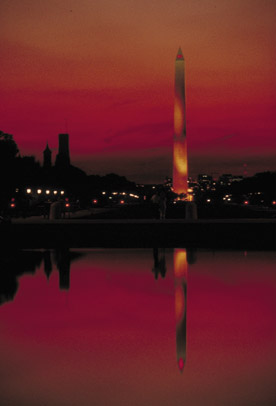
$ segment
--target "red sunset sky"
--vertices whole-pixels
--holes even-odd
[[[166,175],[172,176],[172,164],[174,77],[174,62],[178,47],[182,48],[186,63],[187,135],[190,177],[202,172],[217,175],[223,173],[243,174],[245,162],[249,175],[266,170],[276,170],[276,139],[275,135],[276,121],[275,28],[276,4],[274,0],[92,0],[2,0],[0,4],[1,103],[0,108],[1,130],[13,134],[22,155],[35,155],[40,161],[47,141],[55,156],[58,145],[58,134],[66,131],[65,122],[67,118],[72,163],[80,167],[90,174],[104,174],[112,172],[127,176],[131,180],[146,182],[161,182]]]

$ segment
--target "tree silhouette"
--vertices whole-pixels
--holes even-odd
[[[10,162],[14,160],[17,155],[19,151],[19,150],[16,143],[13,139],[13,135],[0,131],[0,164],[1,166]]]
[[[13,135],[5,133],[2,131],[0,131],[0,187],[1,191],[0,200],[0,209],[6,206],[11,194],[14,187],[16,176],[16,166],[15,164],[17,155],[19,152],[17,145],[13,139]]]

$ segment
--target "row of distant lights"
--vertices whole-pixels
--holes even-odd
[[[93,203],[96,204],[98,203],[98,199],[93,199]],[[124,204],[126,202],[124,200],[120,200],[120,204]],[[112,197],[109,197],[109,199],[112,199]]]
[[[124,192],[112,192],[113,197],[114,196],[118,195],[125,196],[129,196],[134,198],[139,199],[139,196],[131,193],[128,194]],[[106,192],[102,192],[102,195],[106,195],[107,194]],[[112,199],[112,196],[109,196],[109,199]]]
[[[226,201],[230,201],[232,200],[230,196],[231,195],[225,195],[227,196],[223,197],[223,200]],[[243,204],[245,205],[249,205],[249,200],[244,200]],[[212,202],[211,201],[211,199],[209,198],[205,201],[208,203]],[[274,201],[276,200],[272,201],[272,205],[275,206],[276,206],[276,201]],[[261,193],[259,192],[256,194],[260,195]]]
[[[129,194],[128,194],[124,192],[112,192],[112,195],[114,196],[108,196],[109,200],[111,200],[114,198],[112,197],[118,195],[123,196],[127,196],[127,195],[134,198],[139,199],[139,196],[131,193]],[[97,204],[98,203],[98,199],[93,199],[93,204]],[[120,199],[120,204],[124,204],[125,202],[126,201],[122,199],[121,201]],[[102,195],[106,195],[108,193],[104,191],[103,190]]]
[[[50,195],[52,192],[54,195],[58,195],[56,194],[60,193],[60,195],[64,195],[65,193],[64,189],[63,191],[62,189],[59,193],[57,190],[52,191],[47,189],[45,192],[46,195]],[[36,193],[39,195],[43,193],[43,190],[42,189],[38,189],[37,188]],[[32,192],[32,189],[28,188],[27,190],[26,188],[26,193],[29,194],[33,193]]]

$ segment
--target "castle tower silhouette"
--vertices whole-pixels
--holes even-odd
[[[52,165],[52,153],[48,145],[48,141],[45,149],[43,152],[43,167],[46,168],[50,168]]]
[[[55,165],[59,167],[66,167],[70,165],[69,143],[69,134],[63,133],[64,134],[59,134],[59,146],[58,153],[56,157],[56,160]]]

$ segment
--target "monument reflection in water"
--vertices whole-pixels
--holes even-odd
[[[186,250],[180,249],[176,249],[174,252],[174,263],[175,285],[175,305],[176,321],[177,325],[176,330],[177,360],[180,371],[182,372],[185,364],[186,358],[186,341],[187,301],[187,256]]]
[[[275,272],[276,256],[274,252],[213,252],[203,251],[193,252],[182,249],[171,250],[157,248],[153,250],[133,249],[124,250],[112,249],[74,251],[68,249],[49,251],[24,251],[1,256],[0,293],[0,369],[1,373],[0,398],[2,405],[107,405],[218,405],[271,405],[275,403],[275,364],[276,358],[275,301],[276,277]]]

